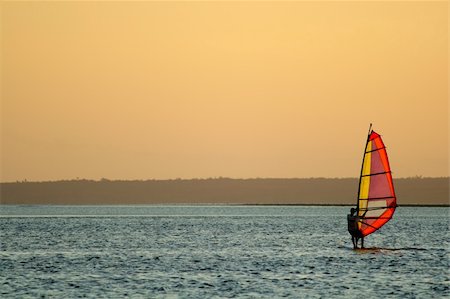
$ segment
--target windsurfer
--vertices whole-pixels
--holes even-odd
[[[364,248],[364,239],[358,227],[358,222],[360,221],[359,217],[355,214],[356,210],[357,209],[351,208],[350,213],[347,217],[348,223],[348,230],[352,237],[352,241],[354,249],[358,249],[358,242],[360,238],[361,240],[361,248]]]

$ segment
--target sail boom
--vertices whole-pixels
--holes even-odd
[[[364,217],[364,219],[390,219],[393,217]]]
[[[381,210],[389,208],[392,208],[390,207],[382,206],[384,207],[376,207],[372,208],[360,209],[362,211],[370,211]]]

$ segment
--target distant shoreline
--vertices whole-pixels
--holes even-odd
[[[309,180],[359,180],[358,177],[290,177],[283,178],[271,177],[253,177],[245,178],[227,177],[217,176],[219,177],[197,178],[181,178],[159,179],[110,179],[106,178],[96,179],[79,178],[69,179],[43,180],[45,181],[35,180],[27,180],[27,179],[11,181],[6,181],[0,182],[0,185],[7,184],[36,183],[51,183],[74,182],[91,182],[95,183],[106,182],[112,182],[116,183],[125,182],[175,182],[184,181],[184,182],[191,181],[218,181],[222,180],[237,181],[257,181],[266,180],[279,181],[302,180],[300,181]],[[431,177],[423,176],[414,176],[410,177],[402,177],[394,178],[394,182],[398,180],[436,180],[445,179],[450,181],[450,177],[444,176]]]
[[[156,207],[161,206],[181,206],[179,207],[188,206],[209,206],[213,207],[218,206],[228,207],[233,206],[239,207],[239,206],[243,207],[260,206],[266,207],[275,206],[273,207],[282,206],[301,206],[308,207],[306,206],[317,207],[348,207],[355,206],[355,204],[241,204],[211,203],[202,203],[198,204],[194,203],[186,203],[156,204],[79,204],[81,205],[73,204],[8,204],[0,203],[0,206],[25,206],[29,207],[36,206],[97,206],[115,206],[119,207],[134,206],[152,206]],[[407,204],[403,205],[398,205],[397,208],[408,207],[450,207],[450,204]]]
[[[71,180],[48,182],[30,182],[0,183],[0,204],[53,205],[164,205],[185,204],[198,205],[231,205],[290,206],[351,206],[355,204],[359,182],[357,178],[352,178],[264,179],[243,179],[216,178],[212,179],[189,179],[132,181],[118,180],[114,181],[105,179],[99,181],[87,180]],[[399,206],[450,206],[449,195],[449,178],[422,178],[418,177],[393,179]]]

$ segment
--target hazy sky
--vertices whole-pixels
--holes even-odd
[[[369,123],[385,138],[394,178],[417,175],[446,177],[449,173],[448,36],[448,1],[438,2],[127,2],[1,2],[1,181],[88,178],[130,179],[216,177],[357,177],[360,170],[363,150]]]

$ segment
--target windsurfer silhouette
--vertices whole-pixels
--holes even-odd
[[[348,230],[352,237],[353,248],[356,249],[358,248],[358,242],[360,238],[361,240],[361,248],[364,248],[364,238],[361,233],[358,227],[359,218],[356,214],[355,216],[356,209],[352,208],[351,207],[350,213],[347,217],[348,223]]]

